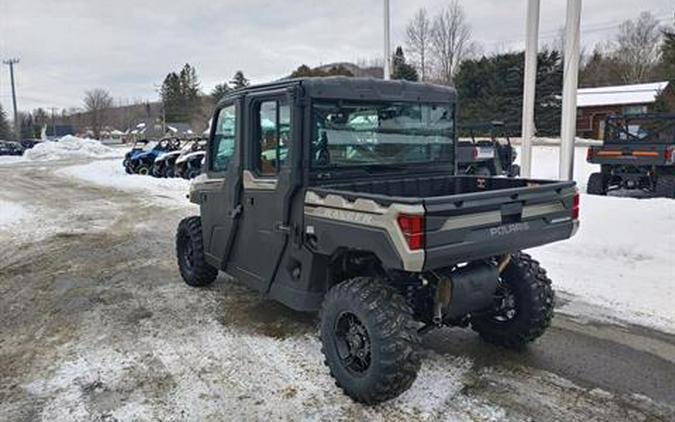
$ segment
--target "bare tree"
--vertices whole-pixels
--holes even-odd
[[[463,8],[457,0],[453,0],[449,6],[438,14],[434,19],[431,42],[432,50],[436,57],[439,82],[446,84],[451,85],[460,63],[471,53],[474,47],[470,40],[471,36],[471,29],[466,20],[466,16]]]
[[[421,81],[425,81],[428,75],[429,64],[428,53],[430,49],[432,34],[432,25],[425,8],[420,8],[409,22],[406,29],[406,43],[416,65],[420,75]]]
[[[650,12],[642,12],[635,21],[629,20],[623,22],[616,37],[616,48],[614,52],[614,58],[621,64],[620,75],[624,83],[637,83],[646,81],[650,72],[657,64],[660,58],[660,41],[661,35],[659,23]]]
[[[100,134],[105,122],[106,113],[113,103],[113,99],[107,90],[98,88],[85,92],[84,103],[86,112],[89,114],[90,123],[94,138],[100,139]]]

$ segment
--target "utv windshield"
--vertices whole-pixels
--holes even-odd
[[[312,168],[352,167],[357,166],[383,166],[432,163],[437,164],[454,161],[454,109],[452,104],[432,104],[403,102],[375,103],[329,100],[322,100],[313,104]]]

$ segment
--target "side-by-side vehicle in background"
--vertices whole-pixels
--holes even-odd
[[[175,138],[165,138],[156,143],[148,140],[140,140],[135,142],[131,150],[124,156],[123,165],[127,173],[132,174],[149,175],[151,173],[155,159],[165,153],[179,149],[181,144],[179,139]]]
[[[440,326],[469,326],[488,342],[517,349],[543,334],[553,317],[554,293],[544,268],[522,250],[570,238],[579,226],[579,196],[574,182],[466,175],[458,173],[455,115],[456,94],[453,88],[401,81],[336,77],[287,80],[228,92],[216,107],[203,173],[191,184],[189,199],[200,206],[200,214],[180,221],[175,239],[179,272],[190,286],[203,286],[212,283],[220,270],[293,309],[320,313],[320,336],[325,360],[340,389],[357,401],[374,404],[397,396],[412,386],[420,366],[420,332]]]
[[[587,162],[601,165],[601,171],[590,175],[587,186],[588,194],[605,195],[610,191],[617,189],[641,189],[668,198],[675,198],[675,114],[646,113],[642,114],[612,115],[605,120],[605,132],[602,146],[590,146],[587,151]]]
[[[460,173],[482,176],[501,176],[516,177],[520,175],[520,167],[515,163],[517,152],[511,143],[509,134],[503,122],[499,121],[495,121],[487,123],[465,124],[459,129],[469,137],[462,137],[457,144],[457,159],[458,169]]]

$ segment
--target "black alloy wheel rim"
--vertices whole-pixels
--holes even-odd
[[[336,319],[334,330],[335,347],[341,364],[350,372],[357,375],[363,375],[369,368],[371,364],[371,341],[366,328],[355,314],[348,312],[342,312]]]

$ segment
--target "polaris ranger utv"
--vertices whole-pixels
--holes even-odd
[[[601,165],[601,171],[590,175],[587,186],[588,194],[606,195],[608,191],[615,189],[641,189],[668,198],[675,198],[675,114],[644,113],[646,114],[612,115],[607,117],[605,123],[605,132],[603,145],[589,147],[587,151],[587,162]]]
[[[410,82],[336,77],[287,80],[231,92],[217,105],[207,150],[205,172],[191,184],[189,199],[200,206],[201,215],[181,220],[175,241],[180,274],[190,286],[210,285],[221,269],[269,297],[299,311],[319,311],[321,347],[331,374],[347,395],[360,402],[375,403],[393,398],[410,388],[420,367],[420,332],[437,326],[470,326],[489,342],[516,349],[542,335],[552,319],[554,294],[543,267],[521,250],[569,238],[578,227],[579,203],[574,182],[497,178],[456,175],[455,91],[451,88]]]

